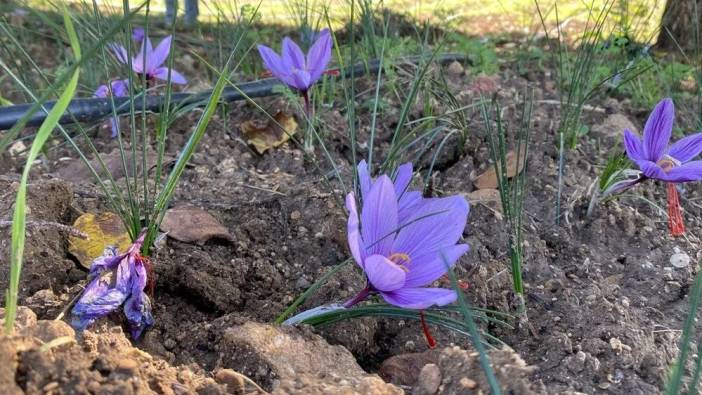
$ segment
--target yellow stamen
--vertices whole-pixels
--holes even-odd
[[[388,259],[397,265],[403,270],[406,272],[409,272],[409,270],[405,265],[410,263],[410,258],[408,254],[402,253],[393,253]]]
[[[659,160],[656,164],[666,173],[670,172],[673,168],[680,165],[680,162],[668,155],[665,155],[664,157]]]

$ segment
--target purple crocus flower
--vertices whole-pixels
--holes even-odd
[[[132,68],[135,73],[140,74],[144,74],[148,80],[154,79],[167,80],[169,72],[169,67],[162,66],[167,59],[169,55],[172,37],[169,35],[160,42],[158,46],[154,49],[149,37],[145,37],[142,41],[140,50],[132,60]],[[128,54],[126,48],[118,44],[114,43],[109,45],[117,60],[121,63],[128,64]],[[186,84],[187,82],[184,76],[175,70],[170,69],[171,81],[177,84]]]
[[[121,97],[128,96],[129,90],[128,86],[129,82],[128,80],[114,80],[110,82],[111,88],[111,92],[107,85],[100,85],[95,92],[93,96],[100,98],[105,98],[110,96],[110,92],[114,97]],[[118,125],[119,119],[115,117],[110,118],[110,122],[112,134],[112,138],[117,137],[118,129]]]
[[[81,297],[72,310],[72,326],[78,330],[83,330],[100,318],[116,310],[123,305],[132,337],[137,339],[145,329],[155,323],[151,314],[151,306],[149,298],[144,292],[147,282],[147,273],[145,265],[145,258],[140,255],[140,250],[146,234],[142,234],[130,247],[126,253],[118,255],[114,248],[108,249],[104,255],[96,259],[91,265],[89,276],[90,280]]]
[[[287,85],[302,92],[306,92],[323,74],[331,58],[332,41],[330,32],[327,28],[320,32],[318,37],[309,50],[306,57],[298,45],[289,37],[285,37],[282,44],[282,52],[280,56],[270,48],[259,44],[258,49],[266,68],[277,78]]]
[[[674,108],[673,101],[669,98],[665,98],[656,105],[645,124],[642,141],[640,137],[628,129],[624,131],[624,143],[628,157],[638,165],[645,177],[675,183],[694,181],[702,179],[702,161],[690,161],[702,152],[702,133],[697,133],[683,138],[669,146],[674,118]]]
[[[374,181],[365,175],[360,176],[363,205],[359,218],[354,192],[346,196],[346,207],[349,212],[348,225],[348,241],[353,258],[365,272],[368,280],[367,287],[344,305],[349,307],[359,302],[372,293],[378,293],[389,303],[403,308],[424,309],[434,305],[442,306],[454,302],[457,296],[454,290],[426,287],[446,273],[469,248],[468,244],[457,244],[463,232],[470,206],[460,195],[443,198],[418,199],[401,211],[403,195],[411,196],[405,190],[411,178],[411,163],[399,171],[394,183],[387,175],[382,175]],[[359,168],[367,168],[362,162]],[[410,172],[407,178],[408,167]]]

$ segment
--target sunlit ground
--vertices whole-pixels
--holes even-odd
[[[425,1],[397,0],[376,1],[368,0],[354,0],[358,8],[365,2],[377,9],[385,8],[395,13],[407,16],[418,21],[431,21],[467,34],[535,33],[541,30],[541,17],[533,0],[429,0]],[[607,0],[586,1],[580,0],[558,1],[557,13],[553,1],[539,0],[539,7],[548,24],[553,26],[558,20],[562,26],[578,29],[584,25],[604,7],[611,5],[611,19],[623,30],[642,41],[648,41],[656,35],[665,2],[654,0],[611,1]],[[311,22],[326,25],[328,20],[334,27],[349,21],[351,0],[330,0],[326,1],[308,0],[200,0],[199,4],[201,20],[205,22],[215,22],[219,16],[228,21],[240,14],[243,7],[254,8],[258,6],[258,13],[263,23],[299,26],[302,15],[307,15]],[[123,0],[95,0],[102,9],[122,13]],[[165,11],[165,0],[150,2],[150,12],[162,16]],[[67,0],[71,3],[79,3],[92,7],[92,0]],[[34,6],[46,4],[46,0],[26,0]],[[182,15],[186,0],[179,0]],[[134,7],[143,2],[131,0],[129,4]]]

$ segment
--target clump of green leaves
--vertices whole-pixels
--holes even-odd
[[[505,125],[502,119],[502,112],[499,103],[493,99],[491,108],[484,101],[481,110],[484,122],[486,126],[486,132],[495,169],[504,217],[509,234],[508,243],[514,291],[516,296],[518,312],[523,323],[527,321],[523,281],[522,276],[523,254],[522,248],[523,242],[522,224],[523,216],[523,206],[526,188],[528,152],[531,118],[533,103],[533,92],[529,91],[525,97],[518,132],[513,136],[514,141],[516,160],[516,169],[522,170],[511,178],[508,172],[508,149],[509,143]]]

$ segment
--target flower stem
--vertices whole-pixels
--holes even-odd
[[[344,303],[343,305],[345,308],[349,308],[355,305],[364,300],[369,296],[372,291],[371,287],[368,285],[355,296],[351,299]]]
[[[681,207],[680,205],[678,192],[675,183],[667,183],[668,207],[668,224],[670,232],[672,236],[680,236],[684,235],[686,231]]]
[[[306,152],[310,152],[312,150],[313,142],[313,129],[312,131],[313,123],[313,109],[310,101],[309,90],[301,91],[301,94],[304,100],[304,109],[307,120],[307,129],[304,141],[304,148]]]

